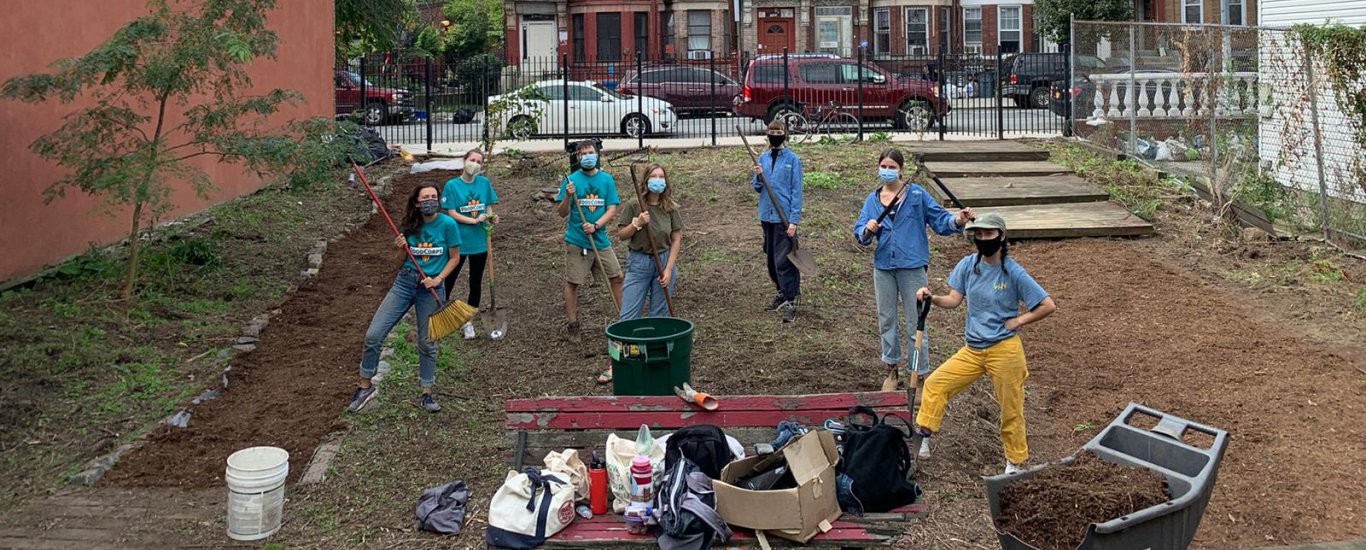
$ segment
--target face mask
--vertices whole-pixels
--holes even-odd
[[[781,147],[785,141],[786,135],[769,135],[768,140],[772,147],[775,148]]]
[[[666,188],[666,180],[663,178],[650,178],[647,182],[647,188],[650,192],[657,193],[662,193]]]
[[[476,161],[466,161],[463,169],[463,173],[472,177],[480,174],[482,170],[482,164]]]
[[[431,199],[427,200],[418,201],[417,205],[421,214],[430,216],[440,211],[440,202],[435,199]]]
[[[900,171],[892,168],[880,167],[878,172],[880,179],[886,183],[890,183],[897,180]]]
[[[974,238],[974,242],[979,253],[983,256],[989,257],[997,253],[1001,248],[1003,244],[1003,238],[997,237],[999,238],[989,240],[977,239]]]
[[[579,162],[582,168],[586,170],[596,169],[598,157],[596,153],[585,153],[580,156]]]

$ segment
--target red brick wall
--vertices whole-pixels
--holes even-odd
[[[981,6],[982,42],[982,51],[984,55],[993,55],[997,54],[998,34],[997,7],[993,5]]]

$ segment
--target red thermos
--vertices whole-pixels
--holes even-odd
[[[606,514],[609,510],[608,501],[609,489],[608,474],[603,461],[594,453],[591,459],[589,473],[590,509],[594,515]]]

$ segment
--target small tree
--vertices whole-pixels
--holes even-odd
[[[1131,0],[1038,0],[1034,3],[1038,31],[1057,43],[1066,44],[1071,42],[1070,31],[1071,20],[1114,21],[1129,21],[1132,17],[1132,9]]]
[[[256,58],[274,58],[279,37],[265,26],[264,15],[274,8],[275,0],[202,0],[173,7],[165,0],[148,0],[148,13],[124,25],[90,53],[54,62],[53,71],[9,78],[0,90],[2,97],[32,103],[55,99],[67,104],[81,96],[94,104],[68,113],[58,129],[33,141],[31,150],[71,171],[45,190],[48,203],[73,188],[101,197],[106,207],[131,207],[128,256],[122,296],[127,304],[133,303],[141,230],[145,223],[172,209],[173,184],[186,181],[201,198],[213,187],[205,172],[186,161],[201,156],[241,165],[261,176],[288,174],[292,178],[324,178],[327,157],[339,157],[330,143],[346,140],[325,140],[337,131],[330,120],[316,119],[270,128],[265,120],[286,104],[302,98],[296,91],[275,88],[261,95],[244,95],[252,83],[244,67]]]
[[[391,49],[402,45],[405,39],[404,32],[411,27],[418,17],[414,0],[334,0],[334,23],[337,35],[336,47],[339,54],[347,58],[369,52]]]

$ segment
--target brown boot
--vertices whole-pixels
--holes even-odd
[[[899,381],[897,365],[885,365],[889,370],[887,377],[883,381],[881,389],[883,391],[896,391]]]

